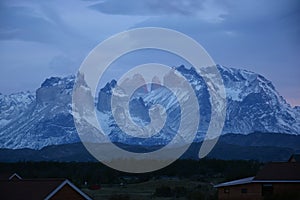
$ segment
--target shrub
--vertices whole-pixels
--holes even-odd
[[[116,195],[111,195],[109,198],[109,200],[130,200],[130,196],[126,194],[114,194]]]
[[[195,190],[193,191],[188,195],[188,199],[191,200],[204,200],[205,199],[205,195],[199,190]]]
[[[155,192],[155,196],[160,197],[171,197],[172,195],[172,191],[170,187],[168,186],[163,186],[156,188]]]
[[[187,191],[185,187],[175,187],[174,190],[173,189],[176,198],[182,197],[186,196]]]

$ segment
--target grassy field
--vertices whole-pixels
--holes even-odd
[[[116,184],[102,185],[101,189],[95,190],[83,189],[83,191],[90,195],[93,199],[110,200],[118,199],[143,200],[147,200],[152,199],[157,200],[182,199],[216,199],[216,191],[210,183],[205,182],[193,181],[188,179],[184,179],[180,180],[175,178],[174,179],[170,179],[152,180],[145,182],[141,183],[131,184],[118,185]]]
[[[47,178],[64,178],[68,179],[77,186],[82,189],[94,199],[123,200],[163,199],[165,200],[169,199],[208,200],[216,200],[216,191],[212,185],[222,182],[255,175],[259,169],[263,164],[257,161],[229,160],[203,159],[200,160],[178,160],[165,168],[152,172],[140,174],[134,174],[117,171],[106,166],[98,162],[32,162],[0,163],[0,172],[8,174],[19,173],[24,179]],[[92,190],[95,186],[101,186],[100,190]]]

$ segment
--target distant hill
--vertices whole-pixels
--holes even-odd
[[[285,161],[296,151],[300,150],[299,142],[300,140],[300,136],[283,134],[261,133],[255,133],[251,134],[245,135],[230,134],[222,136],[217,144],[207,157],[210,158],[214,158],[226,160],[256,160],[264,162],[273,161]],[[71,144],[55,145],[45,147],[39,150],[25,149],[0,149],[0,162],[34,161],[56,161],[67,162],[71,161],[80,162],[84,162],[97,161],[89,153],[81,143],[75,143]],[[182,157],[182,159],[197,159],[198,151],[201,143],[193,143],[186,153]],[[143,152],[152,148],[151,146],[146,147],[142,146],[132,146],[125,144],[118,144],[118,146],[128,149],[133,149],[136,151]],[[276,144],[273,146],[270,144]]]

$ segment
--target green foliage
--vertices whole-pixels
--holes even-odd
[[[132,174],[118,171],[110,168],[98,162],[29,162],[7,163],[0,163],[0,169],[1,173],[12,173],[16,172],[25,178],[67,178],[77,185],[81,186],[86,181],[88,185],[99,184],[116,184],[120,183],[120,177],[132,177],[137,182],[144,182],[151,179],[158,179],[164,176],[178,178],[186,178],[197,181],[210,182],[218,178],[220,181],[231,180],[255,175],[262,164],[256,161],[230,161],[211,159],[202,159],[200,160],[178,160],[167,167],[154,172],[139,174]],[[177,193],[183,193],[183,188],[176,188]]]
[[[161,186],[157,188],[156,188],[155,192],[155,196],[160,197],[171,197],[172,195],[172,191],[170,187],[168,186]]]
[[[188,199],[191,200],[204,200],[205,198],[205,194],[200,190],[195,190],[189,193],[191,194],[188,195]]]
[[[213,188],[213,184],[229,180],[251,176],[254,176],[263,164],[256,161],[230,160],[202,159],[200,160],[178,160],[164,168],[154,172],[139,174],[134,174],[122,172],[112,169],[98,162],[29,162],[7,163],[0,163],[0,172],[6,174],[16,172],[24,178],[66,178],[70,180],[79,187],[89,188],[94,185],[98,185],[102,188],[112,188],[120,185],[120,183],[131,184],[142,184],[147,181],[160,183],[158,185],[154,185],[151,195],[161,198],[167,197],[176,198],[186,198],[192,200],[194,199],[217,200],[217,190]],[[105,197],[112,200],[117,199],[129,200],[131,195],[128,193],[124,194],[112,193]],[[184,180],[190,183],[197,183],[193,186],[187,185],[168,185],[168,181],[173,182],[180,181]],[[115,191],[120,191],[119,186]],[[101,194],[102,189],[98,190]],[[87,185],[83,184],[87,181]],[[278,199],[276,196],[274,199]]]
[[[116,195],[111,195],[109,198],[109,200],[130,200],[130,196],[126,194],[114,194]]]
[[[187,192],[187,189],[184,187],[175,187],[173,191],[175,197],[177,198],[186,196]]]

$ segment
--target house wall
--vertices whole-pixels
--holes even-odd
[[[300,183],[275,183],[277,184],[273,184],[273,193],[275,196],[284,197],[287,199],[300,199]]]
[[[67,199],[78,200],[84,200],[84,197],[83,197],[76,191],[68,185],[67,184],[61,188],[51,199],[52,200],[63,200]]]
[[[263,183],[250,183],[248,184],[218,188],[218,199],[221,200],[234,200],[238,199],[253,200],[263,200],[265,196],[262,196],[262,187]],[[290,199],[300,199],[300,183],[273,183],[273,194],[274,196],[279,198],[280,197]],[[241,190],[243,189],[247,189],[247,193],[242,193]],[[224,193],[225,188],[229,189],[229,193]]]
[[[218,188],[218,196],[219,200],[234,200],[238,199],[253,200],[260,200],[262,199],[261,190],[261,184],[257,183],[252,183],[250,184],[246,184],[233,186],[225,187]],[[242,193],[242,189],[247,189],[247,193]],[[225,188],[229,189],[229,191],[230,192],[226,193],[224,191]]]

